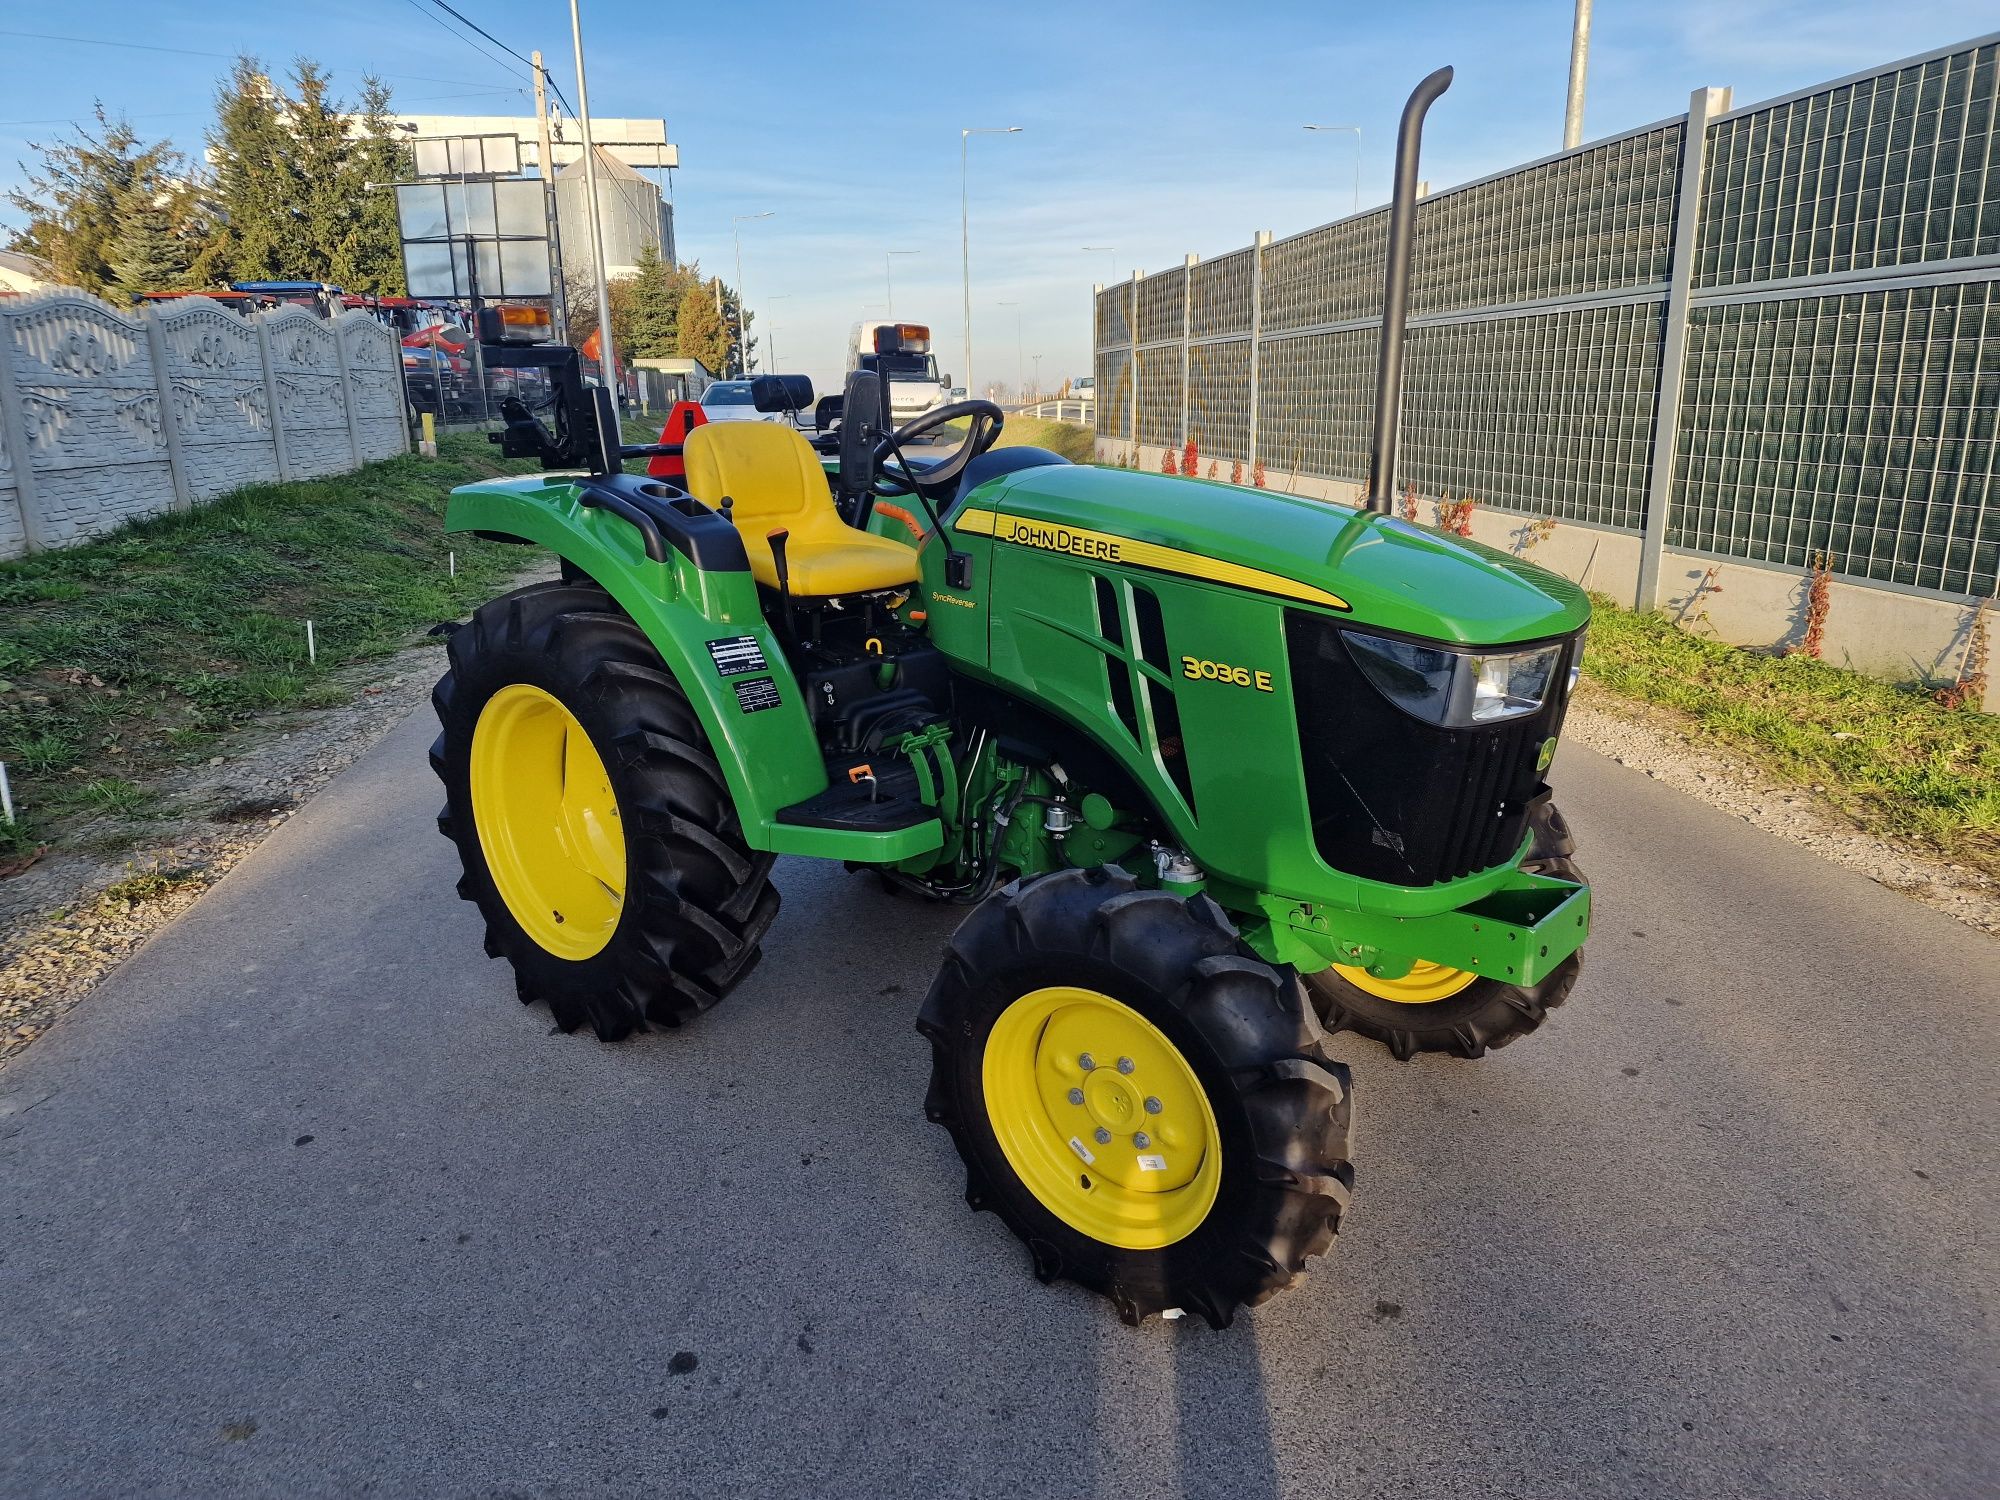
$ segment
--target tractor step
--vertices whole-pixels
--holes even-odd
[[[830,786],[818,795],[777,811],[777,822],[802,827],[869,832],[883,832],[906,829],[937,819],[937,810],[920,799],[915,775],[907,761],[882,759],[878,762],[829,766]]]

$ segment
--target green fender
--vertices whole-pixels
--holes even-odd
[[[476,483],[451,491],[444,529],[517,539],[546,547],[600,584],[645,633],[687,695],[709,741],[735,804],[747,843],[755,850],[887,863],[940,847],[943,829],[935,822],[885,834],[807,828],[779,823],[777,812],[826,790],[828,779],[800,687],[761,611],[752,574],[703,571],[671,547],[663,564],[649,560],[636,529],[610,512],[579,505],[577,486],[567,477],[534,475]],[[738,649],[725,655],[729,676],[709,648],[716,642],[732,642]]]

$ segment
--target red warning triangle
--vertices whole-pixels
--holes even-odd
[[[707,423],[706,413],[697,401],[677,401],[670,411],[658,441],[664,445],[682,445],[691,429]],[[646,472],[650,477],[684,480],[686,472],[684,460],[680,455],[658,455],[649,461]]]

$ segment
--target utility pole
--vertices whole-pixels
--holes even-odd
[[[538,133],[539,170],[544,183],[545,208],[552,261],[552,307],[556,343],[568,343],[567,306],[560,249],[559,218],[554,179],[551,131],[547,103],[547,76],[541,52],[535,49],[531,54]]]
[[[623,390],[615,354],[598,199],[598,185],[577,0],[570,0],[570,5],[579,97],[577,106],[584,159],[589,221],[592,244],[592,264],[599,320],[600,374],[614,394],[614,401],[622,407]]]
[[[1016,392],[1017,398],[1025,403],[1026,395],[1025,362],[1021,329],[1021,304],[1018,300],[1000,301],[997,306],[1010,307],[1016,309],[1017,353],[1017,379]]]
[[[1592,9],[1592,0],[1575,0],[1572,43],[1564,133],[1564,150],[1573,149],[1581,144]]]
[[[774,320],[766,330],[767,348],[767,361],[769,369],[774,372],[783,368],[779,365],[775,342],[778,327]],[[788,300],[792,294],[773,294],[765,298],[767,305],[779,300]],[[775,321],[775,310],[772,315]]]
[[[746,310],[742,271],[740,223],[774,216],[775,211],[764,211],[756,214],[740,215],[732,217],[732,229],[734,237],[737,278],[735,289],[737,304],[736,330],[739,349],[740,375],[747,378],[750,373],[750,362],[745,324]]]

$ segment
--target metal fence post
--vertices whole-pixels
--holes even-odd
[[[1191,324],[1192,273],[1198,259],[1197,255],[1189,253],[1185,256],[1183,272],[1183,320],[1181,334],[1181,363],[1179,431],[1180,445],[1184,451],[1190,437],[1190,348]]]
[[[1130,428],[1132,460],[1135,468],[1139,461],[1139,394],[1140,372],[1138,316],[1139,284],[1143,272],[1136,267],[1131,276],[1128,306],[1128,341],[1130,376]]]
[[[1674,238],[1666,303],[1644,525],[1633,608],[1645,612],[1660,606],[1662,550],[1668,527],[1677,452],[1689,308],[1699,237],[1701,188],[1710,120],[1731,108],[1728,88],[1705,87],[1692,92],[1684,136]]]
[[[1249,334],[1250,339],[1248,381],[1248,465],[1254,471],[1258,456],[1260,425],[1260,346],[1262,323],[1263,274],[1263,255],[1272,238],[1272,231],[1260,230],[1255,232],[1251,249],[1251,300]]]

